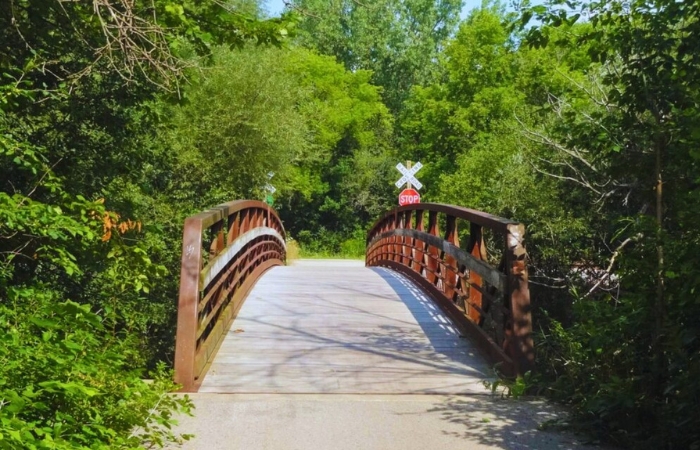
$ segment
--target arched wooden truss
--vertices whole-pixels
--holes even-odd
[[[491,361],[500,365],[500,370],[507,375],[521,374],[532,368],[534,360],[526,253],[524,245],[525,228],[522,224],[474,210],[443,204],[422,203],[397,208],[380,218],[368,233],[366,260],[367,266],[385,266],[401,272],[425,289],[462,330],[473,339]],[[485,236],[488,232],[490,242],[500,253],[499,261],[488,261]],[[466,245],[460,247],[458,223],[468,222]]]
[[[262,274],[271,267],[284,264],[286,256],[285,232],[277,213],[265,203],[249,200],[239,200],[220,205],[185,220],[184,230],[175,360],[175,380],[185,392],[192,392],[196,390],[228,329],[248,293]]]

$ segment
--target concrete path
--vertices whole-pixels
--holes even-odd
[[[506,400],[483,396],[417,395],[275,394],[195,394],[193,398],[197,408],[194,418],[182,418],[179,431],[196,434],[194,439],[177,448],[183,450],[427,450],[458,449],[462,450],[501,449],[517,450],[526,449],[546,450],[596,448],[584,445],[577,437],[567,433],[539,430],[537,426],[549,420],[566,416],[562,411],[543,402]]]
[[[271,269],[257,284],[242,307],[197,394],[191,395],[197,408],[193,418],[183,417],[178,432],[195,434],[195,438],[179,448],[183,450],[270,449],[328,450],[499,449],[555,449],[584,448],[572,436],[559,433],[538,431],[538,424],[563,414],[545,403],[509,401],[491,397],[482,382],[490,377],[489,367],[469,341],[463,338],[438,308],[405,278],[389,270],[365,268],[361,261],[300,260],[291,266]]]

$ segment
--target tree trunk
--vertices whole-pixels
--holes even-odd
[[[653,343],[653,386],[652,390],[657,406],[657,419],[661,419],[663,412],[665,384],[666,377],[665,350],[664,352],[665,343],[664,334],[667,310],[666,306],[665,289],[664,241],[665,235],[664,231],[663,190],[663,155],[666,141],[664,136],[661,132],[655,146],[655,171],[656,235],[657,268],[656,279],[656,292],[653,311],[655,317]],[[660,432],[664,434],[665,430],[663,423],[657,423]]]

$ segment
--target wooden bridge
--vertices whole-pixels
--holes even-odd
[[[366,267],[349,264],[328,263],[285,266],[285,230],[275,211],[264,203],[253,201],[233,201],[187,219],[185,223],[176,352],[175,377],[186,392],[363,393],[460,393],[480,389],[492,366],[509,376],[531,369],[533,358],[523,225],[466,208],[437,204],[420,204],[397,208],[379,219],[367,235]],[[466,230],[466,247],[460,247],[460,229]]]
[[[302,260],[286,264],[285,230],[276,212],[264,203],[248,200],[229,202],[185,220],[174,379],[188,392],[241,395],[397,395],[439,395],[488,394],[483,381],[493,379],[496,370],[507,376],[522,374],[533,366],[529,296],[523,224],[457,206],[426,203],[396,208],[379,219],[367,234],[366,261]]]

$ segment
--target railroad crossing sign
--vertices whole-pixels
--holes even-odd
[[[413,167],[408,161],[408,168],[401,163],[397,164],[396,168],[403,175],[395,184],[397,188],[401,188],[404,184],[408,184],[408,188],[415,187],[416,190],[420,190],[423,186],[421,182],[414,176],[423,166],[419,161]]]
[[[273,196],[277,189],[272,185],[269,182],[265,184],[264,188],[267,193],[265,197],[265,201],[268,205],[272,206],[274,201]],[[270,181],[275,174],[274,172],[270,172],[266,175]]]
[[[414,188],[409,188],[402,191],[399,196],[399,205],[402,206],[411,204],[420,203],[420,195]]]
[[[273,194],[275,193],[277,189],[272,185],[270,183],[266,183],[264,187],[265,190],[269,192],[269,194]],[[272,178],[275,174],[274,172],[269,172],[267,175],[268,180],[271,180]]]

